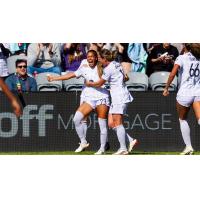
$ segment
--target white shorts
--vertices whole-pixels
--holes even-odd
[[[80,101],[80,105],[85,102],[85,103],[89,104],[94,110],[97,106],[101,105],[105,105],[109,107],[110,105],[110,101],[109,97],[100,99],[98,100],[90,100],[90,98],[85,97],[81,97]]]
[[[190,107],[193,102],[199,101],[200,103],[200,96],[177,96],[176,99],[179,104],[185,107]]]
[[[122,104],[111,104],[109,111],[109,114],[123,114],[121,115],[126,114],[127,109],[128,105],[128,103],[124,103]]]

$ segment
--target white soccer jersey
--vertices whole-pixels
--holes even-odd
[[[77,78],[82,77],[86,80],[84,81],[91,81],[95,82],[99,80],[100,79],[98,73],[98,69],[96,65],[94,68],[89,67],[88,63],[86,59],[84,59],[81,63],[81,64],[77,71],[74,72]],[[85,97],[90,99],[91,100],[97,100],[110,97],[109,96],[109,91],[103,86],[100,88],[96,88],[83,86],[83,91],[82,89],[81,97],[85,98]]]
[[[104,72],[103,73],[102,78],[110,83],[110,92],[112,100],[112,104],[121,104],[130,102],[134,99],[133,98],[129,92],[124,82],[124,73],[122,67],[118,62],[112,61],[108,66],[104,68]]]
[[[175,62],[176,65],[177,63],[180,67],[179,72],[179,79],[180,77],[179,84],[179,89],[177,95],[180,96],[200,96],[200,61],[198,61],[190,52],[183,55],[178,56]]]

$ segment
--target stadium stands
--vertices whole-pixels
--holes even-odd
[[[148,87],[148,76],[146,74],[138,72],[131,72],[127,75],[129,76],[129,81],[126,82],[127,87],[129,91],[147,91]]]
[[[47,79],[47,75],[58,76],[59,76],[59,75],[55,73],[45,72],[46,73],[41,73],[36,76],[35,78],[37,83],[38,91],[61,91],[62,89],[62,81],[55,81],[49,82]]]
[[[149,82],[150,86],[153,91],[163,91],[167,82],[170,72],[167,72],[164,71],[160,72],[154,72],[149,78]],[[169,88],[169,91],[176,91],[177,87],[177,77],[175,77]]]

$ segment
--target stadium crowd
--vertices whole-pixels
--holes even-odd
[[[63,44],[59,43],[0,43],[0,75],[6,82],[6,83],[11,90],[17,90],[17,83],[20,82],[24,91],[37,91],[35,84],[38,81],[34,81],[38,74],[45,73],[51,73],[60,74],[72,71],[76,71],[79,67],[83,59],[86,59],[86,55],[89,50],[94,50],[99,53],[103,49],[107,49],[113,53],[114,59],[122,65],[125,73],[135,72],[145,74],[149,77],[155,72],[165,71],[166,72],[171,72],[176,58],[185,51],[184,44],[176,43],[177,44],[165,43],[67,43]],[[10,66],[7,61],[14,56],[20,60],[20,56],[25,56],[27,62],[21,58],[22,65],[17,66],[16,62],[11,64],[16,66]],[[15,73],[9,71],[9,67],[16,68]]]

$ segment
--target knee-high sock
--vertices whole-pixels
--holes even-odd
[[[76,131],[80,139],[81,143],[82,144],[86,144],[87,142],[84,134],[84,130],[82,125],[81,122],[83,120],[84,116],[80,111],[77,111],[74,116],[73,121],[74,122]]]
[[[185,120],[183,120],[179,119],[181,132],[182,134],[183,139],[186,146],[191,146],[190,132],[190,128],[187,121]]]
[[[127,133],[126,134],[126,141],[130,143],[131,142],[135,139],[133,138]]]
[[[107,121],[106,119],[98,118],[98,121],[100,129],[100,142],[101,144],[100,149],[103,151],[105,151],[105,147],[107,140],[108,130],[107,125]]]
[[[119,143],[120,143],[120,150],[125,150],[126,151],[127,150],[126,143],[126,134],[124,126],[122,124],[114,128],[115,132],[116,131]]]
[[[86,138],[87,132],[87,121],[86,120],[82,120],[81,122],[84,133],[84,137]]]

